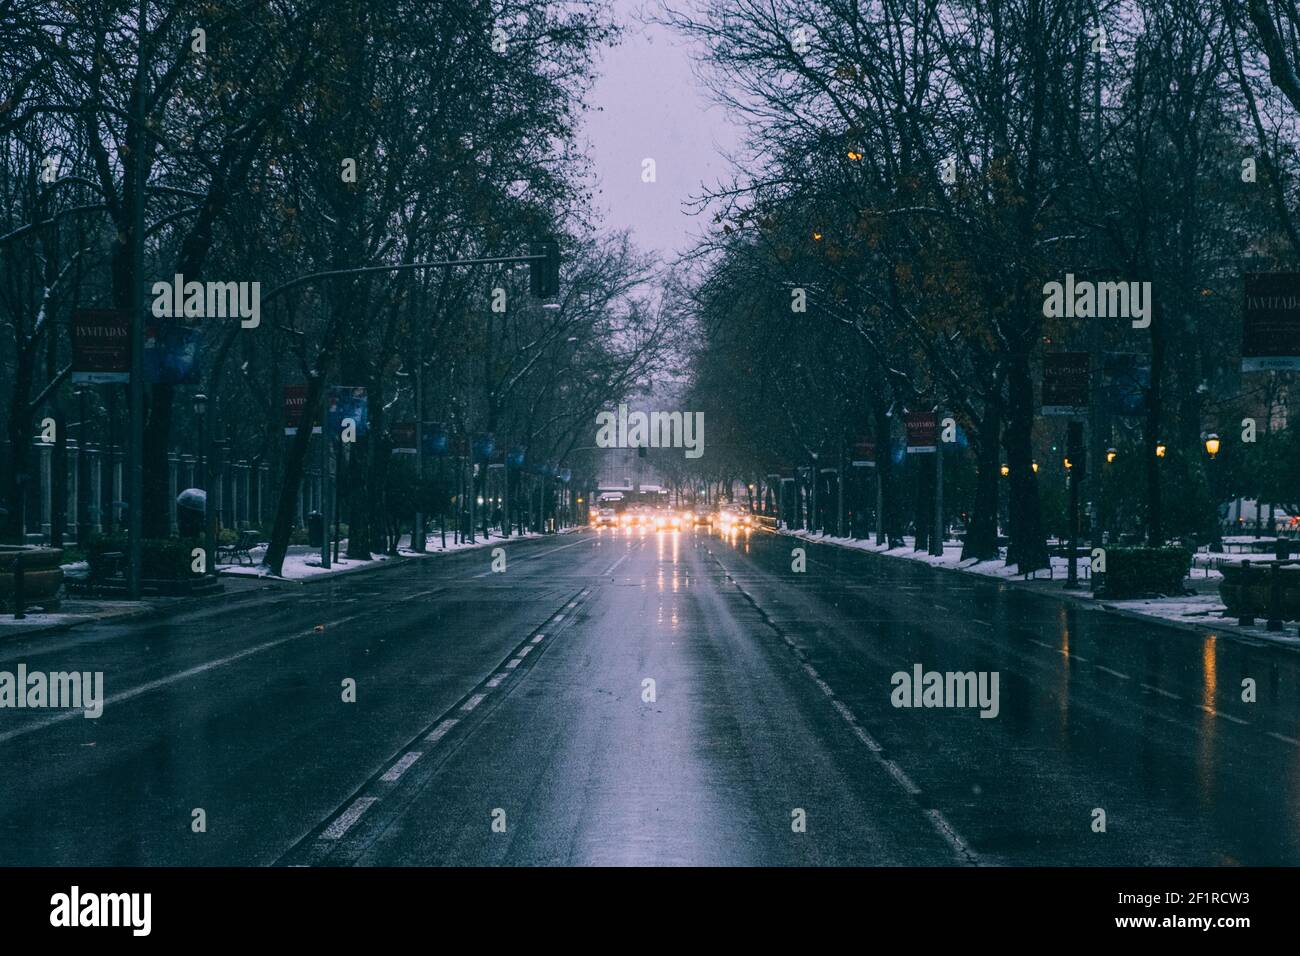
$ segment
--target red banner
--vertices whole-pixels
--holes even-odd
[[[131,362],[130,349],[130,313],[124,310],[92,309],[74,309],[72,316],[71,342],[72,346],[72,369],[71,378],[73,382],[96,383],[129,382]]]
[[[907,436],[907,453],[934,453],[937,448],[937,420],[934,412],[923,412],[921,413],[908,413],[905,417],[905,421]]]

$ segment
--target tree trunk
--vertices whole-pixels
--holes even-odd
[[[1027,354],[1020,354],[1013,359],[1008,378],[1008,417],[1005,438],[1010,474],[1010,541],[1006,564],[1015,564],[1023,574],[1049,565],[1041,519],[1041,511],[1036,476],[1032,469],[1033,394],[1033,386]]]
[[[996,560],[999,556],[997,537],[998,499],[1000,472],[1001,409],[991,402],[986,408],[983,420],[977,424],[976,435],[977,472],[975,495],[971,511],[971,519],[967,526],[961,559]]]

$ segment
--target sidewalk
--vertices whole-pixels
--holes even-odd
[[[548,536],[530,531],[522,536],[479,538],[474,542],[456,543],[449,533],[446,548],[442,548],[440,534],[429,534],[424,554],[410,550],[410,535],[399,539],[398,556],[374,555],[370,561],[349,560],[342,556],[347,544],[346,539],[340,544],[340,560],[327,570],[320,566],[319,549],[303,545],[290,546],[280,576],[273,575],[259,563],[266,552],[265,546],[250,549],[253,565],[220,563],[217,570],[224,586],[220,593],[195,597],[150,597],[139,602],[89,597],[63,598],[59,611],[52,613],[28,613],[23,620],[14,620],[11,610],[0,615],[0,639],[63,631],[86,624],[124,621],[160,615],[188,607],[216,606],[237,601],[290,584],[308,585],[337,575],[361,573],[448,553],[501,546]],[[566,534],[580,529],[566,528],[555,533]]]
[[[891,549],[874,543],[874,539],[854,539],[782,529],[778,533],[791,537],[923,563],[945,570],[1000,579],[1008,584],[1054,597],[1078,606],[1160,623],[1201,634],[1229,635],[1300,650],[1300,639],[1293,621],[1281,632],[1269,632],[1261,621],[1254,627],[1240,627],[1234,618],[1223,616],[1225,608],[1219,597],[1218,585],[1223,575],[1215,568],[1220,563],[1238,563],[1247,559],[1259,560],[1267,555],[1238,554],[1224,555],[1199,552],[1194,556],[1192,569],[1183,586],[1193,593],[1181,596],[1131,600],[1101,600],[1092,595],[1085,568],[1086,559],[1078,559],[1080,589],[1067,591],[1064,586],[1068,570],[1068,558],[1051,557],[1051,578],[1045,568],[1029,579],[1001,560],[991,561],[961,560],[961,542],[945,541],[943,556],[913,551],[914,538],[906,537],[904,546]]]

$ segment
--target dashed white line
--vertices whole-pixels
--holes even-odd
[[[888,771],[907,792],[912,795],[916,795],[920,794],[921,790],[894,761],[885,758],[883,762]]]
[[[883,749],[879,743],[874,740],[860,725],[854,722],[851,726],[853,731],[860,741],[866,745],[873,753],[880,753]]]
[[[536,644],[540,642],[544,639],[545,635],[544,633],[539,633],[531,639],[530,644]]]
[[[485,685],[489,688],[495,688],[509,676],[507,673],[501,672],[493,676]]]
[[[1201,709],[1212,716],[1224,719],[1240,725],[1247,725],[1248,722],[1233,715],[1218,711],[1214,708],[1208,705],[1202,704]]]
[[[1269,731],[1267,735],[1294,746],[1300,746],[1300,741],[1277,732]]]
[[[250,656],[317,633],[312,630],[290,635],[249,648],[223,658],[205,663],[174,674],[151,681],[136,687],[108,697],[103,702],[105,706],[126,701],[181,680],[196,676]],[[0,734],[0,743],[73,718],[82,718],[83,710],[68,710]],[[325,628],[334,628],[363,616],[367,611],[326,623]]]
[[[378,797],[363,797],[358,799],[351,805],[338,817],[330,825],[322,834],[322,839],[336,840],[342,837],[371,806],[378,801]]]
[[[1174,700],[1181,700],[1182,698],[1178,695],[1163,689],[1144,683],[1140,683],[1140,687],[1146,690]]]
[[[474,710],[486,697],[485,693],[479,693],[472,696],[461,708],[462,711],[467,712]],[[511,663],[515,663],[513,660]]]
[[[1095,665],[1096,669],[1107,673],[1118,678],[1126,680],[1131,680],[1130,676],[1099,664]]]
[[[422,757],[423,753],[416,751],[412,751],[407,753],[383,775],[380,779],[385,782],[393,782],[399,779],[404,772],[418,760]]]
[[[977,862],[976,855],[959,836],[939,810],[931,808],[926,811],[934,826],[956,852]]]
[[[526,645],[520,649],[518,653],[518,657],[521,658],[525,657],[533,648],[532,644]]]
[[[439,742],[459,721],[455,717],[442,720],[435,729],[428,734],[424,739],[431,744]]]
[[[506,669],[511,670],[519,666],[521,662],[521,658],[513,658],[506,663]]]
[[[850,709],[840,699],[833,699],[832,704],[842,717],[847,722],[852,726],[856,726],[856,719]]]

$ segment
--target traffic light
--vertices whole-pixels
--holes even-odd
[[[559,266],[560,258],[558,241],[548,239],[530,243],[529,256],[543,256],[543,259],[534,259],[529,262],[530,280],[530,292],[535,298],[550,299],[556,297],[559,291]]]

